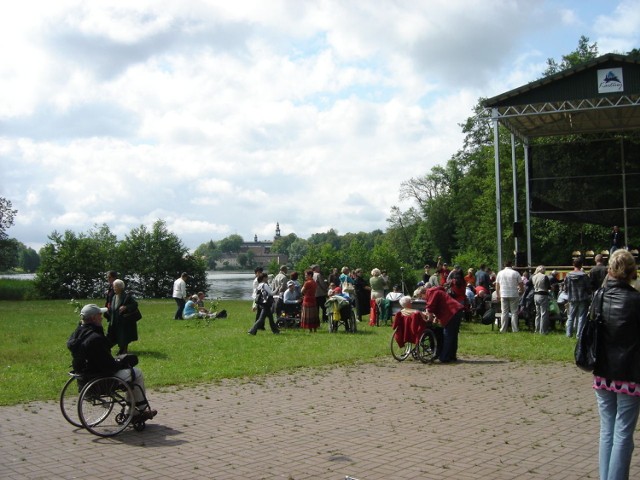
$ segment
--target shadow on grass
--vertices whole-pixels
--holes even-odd
[[[164,352],[155,351],[143,350],[138,350],[132,349],[135,355],[147,357],[157,359],[167,359],[170,357]]]

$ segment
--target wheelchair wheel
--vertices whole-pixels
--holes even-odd
[[[133,393],[128,383],[117,377],[104,377],[93,380],[84,387],[79,396],[78,413],[82,426],[94,434],[103,437],[108,437],[116,435],[124,430],[131,423],[135,410]]]
[[[422,335],[419,343],[416,347],[416,357],[423,363],[429,363],[434,361],[436,357],[437,341],[434,333],[431,329],[427,329]]]
[[[413,347],[411,343],[407,342],[403,347],[400,347],[396,341],[395,337],[396,329],[394,329],[391,336],[390,347],[392,356],[399,362],[403,361],[411,355]]]
[[[77,376],[70,374],[70,377],[62,388],[59,399],[59,404],[63,417],[73,426],[82,428],[83,426],[78,416],[78,403],[80,391]]]
[[[356,315],[354,310],[352,307],[349,319],[349,323],[350,323],[349,327],[349,331],[352,333],[356,333],[357,331],[357,326]]]

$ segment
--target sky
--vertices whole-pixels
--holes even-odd
[[[302,238],[334,228],[338,233],[385,230],[392,206],[410,207],[399,199],[400,184],[447,162],[464,145],[461,127],[481,97],[492,97],[540,78],[549,57],[558,61],[576,48],[581,34],[597,44],[599,53],[625,53],[640,46],[640,0],[536,0],[179,0],[118,1],[22,0],[0,6],[0,182],[0,196],[10,200],[18,212],[7,234],[38,251],[53,231],[83,233],[105,223],[121,239],[134,228],[162,219],[191,251],[202,243],[236,234],[248,241],[273,239],[277,221],[284,236],[293,233]]]

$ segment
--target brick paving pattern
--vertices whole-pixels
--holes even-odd
[[[65,423],[56,402],[41,402],[0,408],[0,476],[2,480],[96,478],[169,479],[344,479],[348,476],[361,480],[386,479],[597,479],[598,417],[594,395],[590,387],[591,376],[567,364],[528,364],[482,358],[465,360],[455,365],[424,365],[411,360],[398,364],[390,357],[371,364],[299,371],[247,380],[229,380],[195,387],[149,390],[152,406],[160,412],[142,433],[129,429],[114,438],[103,439]],[[640,457],[636,454],[632,463],[632,477],[640,477]]]

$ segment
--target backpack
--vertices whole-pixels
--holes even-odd
[[[262,306],[270,306],[273,302],[273,296],[268,293],[261,285],[256,290],[256,296],[255,301],[257,305]]]

